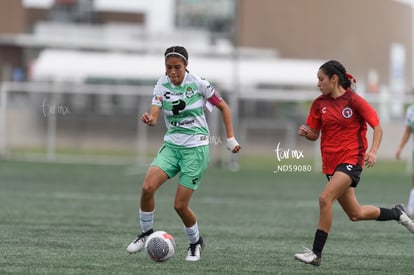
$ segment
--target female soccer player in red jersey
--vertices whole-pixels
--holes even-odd
[[[295,254],[295,259],[305,263],[317,266],[321,264],[322,251],[332,224],[332,207],[335,200],[337,200],[351,221],[372,220],[382,221],[395,220],[407,228],[410,232],[414,234],[414,224],[405,212],[404,205],[398,204],[392,209],[381,208],[370,205],[360,205],[356,197],[354,188],[358,185],[363,166],[374,167],[376,160],[376,154],[382,138],[382,129],[376,112],[373,107],[353,90],[352,84],[356,82],[353,76],[349,74],[340,62],[332,60],[323,64],[317,72],[318,86],[322,94],[314,100],[309,113],[306,124],[299,127],[297,134],[313,141],[321,137],[322,172],[327,176],[328,182],[319,197],[320,214],[312,250],[307,249],[302,253]],[[373,139],[369,152],[366,135],[368,123],[373,130]]]

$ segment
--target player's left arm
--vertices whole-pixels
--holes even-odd
[[[370,126],[373,130],[372,141],[369,151],[366,153],[365,160],[367,167],[373,167],[376,162],[376,155],[382,140],[383,132],[378,115],[375,109],[366,101],[359,96],[359,100],[355,100],[354,103],[358,109],[358,111],[362,117]]]
[[[226,130],[227,142],[227,148],[234,153],[237,153],[241,148],[241,147],[235,138],[232,120],[232,116],[230,107],[228,105],[224,100],[224,99],[216,97],[216,95],[213,95],[209,100],[208,98],[209,102],[210,102],[214,105],[221,111],[224,124]]]
[[[411,136],[411,128],[408,124],[405,128],[404,132],[402,136],[401,140],[396,152],[396,159],[400,160],[401,153],[405,145],[408,141],[410,136]]]
[[[380,145],[382,138],[383,132],[382,128],[380,124],[377,125],[373,127],[373,132],[372,143],[370,148],[366,155],[365,160],[367,167],[372,167],[375,165],[376,161],[376,155]]]
[[[207,100],[207,105],[214,106],[218,108],[221,112],[226,132],[227,140],[227,149],[236,154],[241,148],[235,137],[234,132],[232,118],[231,109],[225,101],[210,82],[204,79],[202,79],[200,83],[200,90],[201,92]],[[207,107],[211,112],[211,108]]]

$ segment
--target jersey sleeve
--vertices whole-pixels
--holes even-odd
[[[202,94],[204,98],[208,99],[213,96],[215,92],[215,88],[214,87],[208,80],[204,79],[200,79],[200,93]]]
[[[213,85],[208,81],[204,79],[201,79],[200,83],[201,83],[200,87],[200,91],[201,93],[207,101],[205,102],[205,106],[210,112],[213,110],[213,106],[217,105],[222,99],[222,98]]]
[[[353,98],[353,102],[352,104],[354,108],[356,108],[359,113],[364,120],[373,128],[379,125],[380,121],[378,115],[376,111],[365,99],[360,96],[354,93]]]
[[[321,116],[318,99],[317,99],[312,103],[309,114],[307,118],[306,124],[312,129],[319,130],[321,129]]]
[[[412,127],[414,118],[414,105],[412,105],[407,109],[404,121],[404,125],[407,126],[408,126]]]
[[[162,90],[162,85],[160,79],[155,86],[153,91],[152,104],[153,105],[160,107],[162,106],[162,97],[163,99]]]

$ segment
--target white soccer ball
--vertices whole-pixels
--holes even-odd
[[[145,245],[145,249],[150,258],[156,262],[164,262],[171,258],[175,254],[175,250],[176,246],[175,241],[172,235],[164,231],[155,231],[150,235],[146,241]]]

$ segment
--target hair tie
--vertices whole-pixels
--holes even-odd
[[[356,79],[350,74],[349,73],[345,73],[345,76],[350,80],[352,81],[350,82],[356,83]]]

